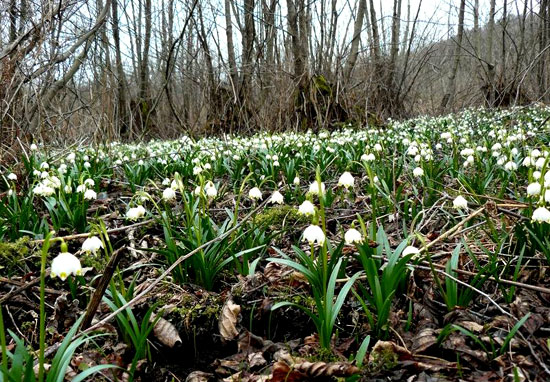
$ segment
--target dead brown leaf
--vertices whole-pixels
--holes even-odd
[[[229,341],[234,339],[239,333],[236,326],[238,321],[238,317],[241,310],[240,305],[235,304],[232,300],[227,300],[222,309],[218,324],[220,334],[225,341]]]

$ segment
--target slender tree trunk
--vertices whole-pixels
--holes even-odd
[[[147,121],[149,112],[151,105],[149,105],[149,59],[152,28],[152,5],[151,0],[145,0],[145,5],[144,9],[145,19],[144,34],[143,51],[141,59],[140,72],[139,70],[140,78],[139,82],[140,86],[139,92],[140,112],[140,119],[142,132],[146,131],[145,121]]]
[[[489,108],[490,107],[494,106],[495,98],[495,92],[496,88],[495,79],[496,70],[495,65],[493,61],[493,45],[495,22],[495,16],[496,0],[490,0],[490,6],[488,26],[488,30],[487,57],[485,61],[487,62],[487,72],[488,80],[486,86],[488,90],[488,95],[487,99]]]
[[[458,24],[457,38],[455,44],[453,66],[450,74],[448,78],[446,89],[447,91],[443,97],[441,104],[441,111],[446,110],[449,105],[452,107],[456,90],[456,78],[460,62],[460,58],[461,52],[463,35],[464,27],[465,5],[465,0],[461,0],[459,13]]]
[[[128,138],[131,133],[131,126],[129,122],[127,108],[127,91],[126,78],[122,62],[122,56],[120,42],[119,17],[118,14],[118,0],[112,0],[111,8],[113,43],[115,50],[115,62],[117,77],[117,111],[115,120],[120,124],[119,129],[119,133],[122,138]]]
[[[366,4],[366,0],[358,0],[357,12],[354,25],[354,29],[350,52],[349,58],[346,65],[344,73],[344,77],[346,81],[349,81],[351,74],[356,62],[358,55],[360,41],[360,37],[363,25],[363,21],[365,12]]]
[[[233,87],[236,88],[238,87],[238,71],[235,56],[235,51],[233,39],[233,31],[231,11],[231,0],[225,0],[225,18],[226,34],[228,57],[229,71]]]
[[[378,29],[378,24],[376,12],[373,0],[369,0],[371,23],[372,32],[373,48],[374,59],[375,63],[379,63],[380,59],[380,39]]]

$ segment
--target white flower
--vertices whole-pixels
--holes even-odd
[[[68,184],[64,186],[64,191],[67,195],[68,194],[72,193],[72,189],[71,185],[68,185]]]
[[[86,185],[84,184],[80,184],[82,185],[77,186],[76,192],[81,193],[85,192],[87,189]]]
[[[30,145],[30,150],[32,151],[36,151],[38,149],[37,145],[33,143],[33,144]]]
[[[8,174],[7,178],[10,180],[15,181],[17,180],[17,175],[13,173],[9,173],[11,174]]]
[[[368,153],[370,154],[364,154],[361,156],[361,160],[366,162],[373,161],[376,159],[375,155],[372,153]]]
[[[319,194],[319,183],[316,181],[315,181],[311,183],[309,187],[309,191],[308,192],[315,195]],[[324,194],[325,194],[325,185],[322,181],[321,183],[321,193]]]
[[[95,183],[93,179],[89,178],[84,181],[84,185],[88,187],[94,187],[95,185]]]
[[[49,168],[49,164],[46,162],[42,162],[40,166],[40,169],[47,169]]]
[[[126,216],[129,220],[136,220],[144,216],[146,212],[144,207],[140,205],[139,206],[132,208],[131,208],[127,211]]]
[[[321,245],[325,242],[325,235],[323,231],[319,226],[315,225],[309,225],[304,231],[303,236],[303,240],[309,242],[309,244],[313,244],[316,242]]]
[[[421,254],[420,253],[419,249],[413,246],[408,246],[403,250],[402,255],[403,256],[411,255],[416,255],[412,257],[414,257],[417,255]]]
[[[293,179],[293,183],[295,186],[299,186],[300,184],[300,180],[299,176],[295,176],[294,181]]]
[[[353,228],[351,228],[345,233],[344,238],[346,244],[362,243],[363,239],[361,233],[357,230]]]
[[[217,195],[217,190],[213,182],[212,181],[208,181],[205,186],[205,190],[207,197],[214,199]]]
[[[283,204],[284,202],[284,196],[278,191],[274,191],[269,201],[270,203],[277,204]]]
[[[164,178],[162,182],[162,185],[167,186],[171,184],[169,183],[171,183],[169,178]]]
[[[299,214],[304,215],[314,215],[315,213],[315,207],[310,201],[306,200],[299,206],[298,212]]]
[[[50,196],[54,194],[55,193],[55,189],[49,186],[39,183],[38,185],[33,188],[33,193],[34,193],[41,196]]]
[[[504,166],[504,168],[508,171],[513,171],[517,169],[517,167],[516,163],[512,161],[508,161]]]
[[[532,220],[536,222],[541,222],[550,223],[550,212],[547,208],[543,207],[539,207],[534,211],[532,216]]]
[[[418,167],[416,167],[413,171],[413,175],[416,177],[420,177],[424,175],[424,170],[422,168]]]
[[[382,147],[379,143],[376,143],[374,146],[374,150],[379,152],[382,151],[383,148]]]
[[[163,200],[168,201],[172,200],[176,198],[176,191],[171,188],[167,188],[163,190],[163,194],[162,196]]]
[[[350,187],[353,187],[354,183],[354,177],[350,174],[352,173],[345,171],[340,177],[338,182],[338,186],[342,186],[347,189]]]
[[[93,200],[97,198],[97,194],[94,190],[90,189],[89,189],[85,191],[84,195],[84,199],[89,200]]]
[[[77,275],[82,275],[82,268],[80,262],[77,257],[70,253],[66,252],[62,252],[55,258],[54,258],[52,262],[50,276],[53,278],[59,276],[60,279],[64,281],[70,274]]]
[[[460,195],[453,200],[453,207],[457,209],[463,209],[467,208],[467,201],[465,198]]]
[[[252,190],[251,188],[248,195],[250,199],[255,200],[259,200],[262,198],[262,194],[261,190],[257,187],[253,187]]]
[[[527,195],[532,196],[539,195],[541,191],[541,187],[540,183],[536,182],[537,183],[532,183],[528,185],[527,190]]]
[[[82,250],[89,253],[96,254],[97,252],[100,248],[104,248],[102,241],[96,236],[93,236],[88,238],[83,242],[82,246]]]

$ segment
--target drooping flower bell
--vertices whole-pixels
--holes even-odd
[[[346,189],[348,189],[354,185],[354,178],[350,172],[346,171],[340,177],[338,182],[338,186],[341,186],[345,188]]]
[[[163,190],[162,199],[166,201],[170,201],[176,198],[176,193],[174,189],[171,188],[167,188]]]
[[[51,266],[51,270],[50,275],[53,278],[58,277],[62,280],[65,281],[70,274],[77,276],[82,274],[82,268],[80,262],[78,258],[72,254],[68,252],[61,252],[57,257],[53,259]]]
[[[466,199],[460,195],[453,200],[453,207],[457,209],[466,209],[468,204]]]
[[[269,202],[273,204],[283,204],[284,202],[284,196],[278,191],[274,191],[270,198]]]
[[[353,228],[351,228],[345,233],[344,237],[345,243],[349,245],[361,243],[363,240],[361,233],[357,230]]]
[[[102,241],[97,236],[93,236],[88,238],[83,242],[82,246],[82,250],[85,252],[91,253],[95,255],[99,249],[104,247]]]
[[[320,245],[324,244],[326,238],[324,233],[323,231],[319,226],[315,225],[309,225],[304,231],[303,236],[303,240],[308,242],[312,245],[316,242]]]
[[[315,206],[310,201],[306,200],[299,206],[298,211],[298,213],[301,215],[306,215],[306,216],[315,214]]]
[[[262,194],[261,190],[257,187],[253,187],[252,190],[251,188],[248,195],[250,199],[255,200],[259,200],[262,198]]]

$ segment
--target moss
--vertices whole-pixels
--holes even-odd
[[[306,217],[298,214],[298,210],[288,205],[284,205],[280,206],[275,206],[271,208],[268,208],[254,217],[254,225],[264,226],[271,227],[278,229],[282,229],[283,223],[289,225],[294,224],[300,222],[307,222],[308,220]]]
[[[181,329],[184,329],[187,333],[210,332],[217,327],[218,318],[221,312],[223,305],[223,300],[217,295],[205,294],[199,300],[193,295],[184,295],[176,308],[169,313],[168,318],[171,322],[179,322]]]
[[[373,360],[369,366],[371,369],[380,371],[381,370],[390,370],[396,367],[398,363],[399,356],[389,348],[385,348],[380,351],[372,353]]]
[[[30,241],[29,237],[22,237],[14,243],[0,242],[0,267],[10,267],[15,265],[23,259],[29,254],[29,245]]]

